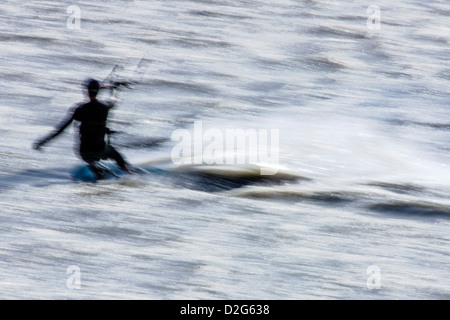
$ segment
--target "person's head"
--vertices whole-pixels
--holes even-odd
[[[100,89],[100,84],[97,80],[93,79],[88,79],[85,83],[85,84],[89,98],[92,100],[96,98],[98,93]]]

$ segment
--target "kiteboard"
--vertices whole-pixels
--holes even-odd
[[[131,171],[125,171],[120,168],[117,164],[108,162],[98,162],[95,166],[95,170],[90,166],[86,164],[78,166],[71,171],[70,174],[73,179],[77,181],[90,182],[97,182],[101,180],[119,179],[127,175],[136,174],[144,174],[148,172],[144,169],[129,165],[128,166]]]

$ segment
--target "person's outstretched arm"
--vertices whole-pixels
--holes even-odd
[[[59,125],[54,132],[43,138],[37,141],[33,144],[33,148],[37,150],[38,150],[45,144],[60,134],[71,124],[74,119],[73,112],[70,117]]]

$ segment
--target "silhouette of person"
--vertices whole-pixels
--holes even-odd
[[[97,166],[98,161],[102,159],[113,159],[122,170],[129,172],[127,164],[121,154],[112,146],[105,142],[105,136],[111,132],[107,126],[107,120],[109,111],[115,106],[115,100],[108,103],[103,103],[97,100],[97,95],[101,87],[100,83],[94,79],[88,79],[85,84],[89,98],[89,102],[82,104],[69,111],[69,117],[58,126],[55,131],[44,138],[39,140],[33,145],[34,149],[39,150],[47,143],[63,132],[74,120],[80,122],[79,131],[80,144],[79,147],[79,153],[81,157],[90,167],[94,173],[99,174],[101,170]]]

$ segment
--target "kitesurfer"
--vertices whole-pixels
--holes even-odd
[[[102,86],[96,79],[90,79],[85,82],[85,87],[89,101],[81,104],[70,110],[68,118],[59,125],[54,132],[36,142],[33,147],[37,150],[56,137],[64,131],[74,120],[79,122],[79,136],[80,140],[79,149],[79,153],[82,159],[90,166],[91,170],[98,174],[100,169],[96,164],[102,159],[113,159],[122,170],[129,172],[127,164],[123,157],[115,148],[105,141],[105,135],[112,133],[107,126],[107,120],[109,111],[113,108],[116,102],[115,95],[115,90],[116,86],[108,86],[113,92],[113,99],[107,103],[103,103],[97,100],[97,96]]]

